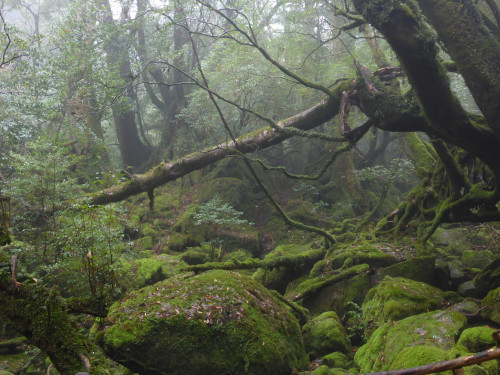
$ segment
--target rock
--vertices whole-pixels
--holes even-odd
[[[397,277],[404,277],[412,280],[424,282],[428,284],[434,285],[435,281],[435,268],[436,256],[425,256],[423,257],[419,257],[391,265],[378,271],[375,276],[376,279],[381,280],[386,276]]]
[[[366,325],[370,324],[374,329],[387,322],[400,320],[409,316],[424,312],[439,309],[443,300],[443,292],[439,289],[424,283],[400,277],[394,278],[386,276],[383,281],[369,291],[362,306],[362,317]]]
[[[311,359],[323,356],[323,355],[337,351],[347,353],[351,351],[351,345],[349,341],[345,330],[341,323],[339,318],[336,313],[332,311],[328,311],[312,319],[302,327],[304,344],[305,348]]]
[[[125,299],[114,304],[110,309],[105,328],[99,334],[99,339],[105,351],[111,358],[136,372],[143,373],[177,375],[189,373],[194,375],[228,373],[251,374],[288,374],[294,369],[300,370],[308,367],[308,360],[303,347],[299,325],[289,308],[261,285],[247,277],[236,273],[218,270],[194,276],[182,275],[171,278],[129,294]]]
[[[452,284],[453,285],[457,287],[462,283],[469,280],[467,276],[464,271],[463,266],[461,261],[457,259],[456,259],[447,263],[449,268],[449,277]]]
[[[483,351],[491,348],[496,344],[491,334],[497,330],[487,327],[475,327],[473,328],[469,328],[464,330],[461,335],[458,341],[457,340],[457,345],[461,345],[465,347],[471,353],[475,353]]]
[[[479,297],[484,297],[488,292],[492,290],[500,287],[500,258],[498,258],[493,261],[480,272],[474,279],[475,286],[478,293]]]
[[[430,240],[437,245],[444,246],[449,246],[453,249],[458,250],[464,250],[467,245],[469,230],[468,228],[456,228],[446,229],[442,227],[437,229],[431,237]]]
[[[476,295],[476,291],[474,283],[475,282],[471,280],[463,283],[458,286],[458,293],[463,296],[466,297],[473,297]]]
[[[462,314],[474,314],[478,311],[480,307],[478,303],[477,304],[474,300],[466,299],[465,300],[458,302],[455,303],[451,306],[450,306],[448,310],[452,311],[456,311]]]
[[[405,348],[421,345],[429,346],[443,350],[448,350],[454,346],[456,337],[465,327],[467,323],[466,317],[459,313],[454,311],[435,311],[411,316],[396,322],[390,322],[386,323],[377,329],[372,335],[366,344],[359,348],[355,356],[355,362],[360,368],[360,373],[367,373],[390,370],[394,362]]]
[[[481,302],[482,306],[487,307],[482,311],[481,316],[490,320],[500,325],[500,287],[489,292],[486,296]]]
[[[342,368],[346,369],[348,365],[349,365],[351,361],[344,353],[340,352],[334,352],[324,356],[322,359],[322,364],[323,364],[331,368]]]
[[[471,268],[477,268],[482,269],[495,259],[495,257],[491,251],[487,250],[476,251],[472,250],[465,250],[462,254],[461,260],[464,267]]]

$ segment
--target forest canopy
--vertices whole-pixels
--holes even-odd
[[[90,342],[75,327],[68,311],[107,319],[110,306],[127,293],[184,271],[199,272],[214,269],[305,269],[325,260],[337,246],[380,238],[408,238],[424,247],[442,224],[497,223],[500,219],[500,8],[497,0],[294,0],[290,1],[208,0],[2,0],[0,4],[0,250],[1,316],[45,353],[62,375],[91,370],[91,353],[100,352],[94,363],[108,363],[108,356],[135,370],[138,366],[111,349],[100,351],[98,333]],[[263,284],[286,295],[272,298],[300,301],[331,284],[369,271],[346,258],[333,278],[287,296],[285,283]],[[146,271],[141,282],[122,275],[138,273],[137,262],[145,251],[184,263],[167,275],[162,268]],[[298,238],[315,244],[307,252],[285,254],[287,259],[269,257],[278,246]],[[39,308],[52,312],[58,321],[48,334],[37,329],[48,318],[36,315]],[[183,280],[172,278],[174,285],[183,285]],[[228,256],[236,248],[240,255]]]

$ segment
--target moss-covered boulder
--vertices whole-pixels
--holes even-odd
[[[339,318],[336,313],[332,311],[328,311],[312,319],[302,327],[304,343],[307,352],[311,358],[316,358],[332,352],[340,352],[347,353],[351,351],[351,345],[349,341],[345,330],[341,323]]]
[[[487,307],[482,311],[481,316],[484,318],[486,318],[500,325],[500,288],[496,288],[498,289],[491,290],[482,301],[482,306]]]
[[[225,373],[288,374],[294,369],[304,369],[308,364],[303,345],[299,325],[289,308],[258,283],[237,273],[217,270],[195,276],[181,275],[142,289],[133,293],[110,308],[106,326],[100,334],[100,339],[105,351],[111,358],[140,373],[173,375],[180,374],[216,374]]]
[[[461,259],[463,266],[472,269],[482,269],[485,267],[495,259],[495,257],[491,251],[487,250],[476,251],[472,250],[465,250],[462,254]]]
[[[420,366],[445,360],[448,352],[443,349],[428,345],[417,345],[402,349],[395,358],[390,367],[390,370],[397,370]]]
[[[477,293],[480,298],[486,296],[487,293],[493,289],[500,288],[500,257],[494,260],[479,273],[478,273],[474,279],[474,282]]]
[[[342,368],[346,369],[350,363],[351,361],[344,353],[340,352],[334,352],[323,356],[322,360],[322,364],[323,364],[331,368]]]
[[[434,285],[435,282],[436,270],[435,264],[436,260],[436,256],[423,256],[414,258],[401,262],[397,263],[376,271],[374,279],[381,280],[386,276],[397,277],[404,277],[412,280],[424,282],[428,284]]]
[[[360,373],[366,373],[380,371],[390,370],[394,362],[404,349],[419,345],[425,345],[444,350],[448,350],[453,347],[457,338],[467,324],[467,320],[465,316],[455,311],[435,311],[411,316],[396,322],[390,322],[386,323],[377,329],[372,335],[366,344],[359,348],[355,356],[355,362],[360,368]]]
[[[362,306],[363,317],[364,323],[369,323],[375,328],[389,321],[396,321],[415,314],[435,310],[439,308],[443,299],[443,292],[439,289],[422,282],[412,280],[400,277],[393,278],[387,275],[380,283],[369,291]]]
[[[465,347],[470,353],[474,353],[486,350],[496,345],[494,339],[493,341],[492,333],[496,331],[495,329],[488,327],[481,326],[483,327],[476,327],[465,329],[462,333],[458,341],[457,340],[457,345],[461,345]]]

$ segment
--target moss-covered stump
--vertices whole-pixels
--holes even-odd
[[[443,299],[443,292],[439,289],[424,283],[400,277],[394,278],[387,276],[380,283],[369,291],[362,306],[363,320],[366,324],[369,322],[375,328],[389,321],[395,321],[420,313],[435,310],[439,308]]]
[[[300,370],[306,368],[308,364],[303,345],[299,325],[289,308],[258,283],[237,273],[217,270],[195,276],[181,275],[131,293],[128,297],[112,306],[108,316],[108,324],[100,334],[100,339],[106,352],[114,359],[135,371],[146,374],[218,374],[223,373],[254,374],[288,374],[295,368]]]
[[[500,287],[500,258],[496,258],[478,274],[476,276],[474,280],[476,291],[479,297],[484,297],[488,292],[492,290]]]
[[[339,318],[336,313],[332,311],[328,311],[312,319],[302,327],[304,344],[305,348],[311,359],[317,358],[332,352],[340,352],[347,353],[351,351],[351,346],[345,330],[341,323]]]
[[[389,370],[391,369],[393,364],[404,349],[419,345],[425,345],[444,350],[448,350],[453,347],[458,336],[467,324],[467,320],[465,316],[455,311],[434,311],[408,317],[399,321],[386,323],[377,329],[372,335],[366,344],[359,348],[355,356],[355,361],[360,368],[360,373],[366,373]]]
[[[488,327],[481,326],[483,327],[476,327],[465,329],[462,333],[458,341],[457,340],[457,345],[461,345],[465,347],[470,353],[475,353],[483,351],[491,348],[496,344],[492,337],[492,333],[496,331],[495,329]]]
[[[500,288],[496,288],[498,289],[491,290],[482,301],[482,306],[487,308],[482,311],[481,316],[490,320],[500,325]]]

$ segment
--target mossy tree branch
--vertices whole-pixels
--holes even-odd
[[[270,269],[280,267],[288,267],[296,269],[305,266],[311,266],[319,260],[323,259],[328,249],[324,248],[309,250],[297,255],[287,256],[271,257],[267,259],[251,259],[243,261],[239,261],[235,260],[226,262],[210,262],[198,265],[187,266],[182,269],[185,271],[197,273],[215,269],[231,270],[242,269],[250,269],[263,268]]]

